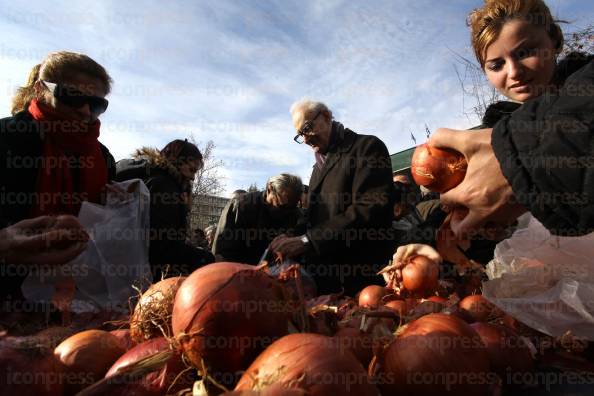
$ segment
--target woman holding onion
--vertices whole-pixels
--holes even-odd
[[[460,131],[440,129],[431,137],[429,144],[436,147],[454,149],[464,154],[468,163],[467,173],[463,182],[455,188],[441,195],[441,202],[449,207],[462,206],[469,209],[468,215],[458,222],[452,223],[452,230],[461,237],[486,226],[504,226],[511,223],[527,210],[555,235],[584,235],[594,230],[594,109],[594,63],[591,55],[572,54],[559,63],[556,58],[563,48],[563,36],[560,28],[542,0],[486,0],[483,7],[472,12],[469,19],[475,54],[489,81],[499,92],[517,104],[498,105],[487,111],[486,118],[495,123],[494,127],[477,131]]]
[[[47,215],[77,215],[82,201],[88,201],[99,203],[105,186],[115,175],[115,162],[108,149],[99,142],[100,127],[99,116],[107,110],[108,102],[105,97],[110,91],[112,81],[106,70],[91,58],[83,54],[63,51],[49,54],[43,62],[31,71],[28,85],[20,89],[13,100],[13,116],[0,120],[0,178],[1,184],[0,215],[0,228],[4,228],[28,218]],[[18,270],[5,268],[12,263],[4,262],[0,287],[3,296],[19,297],[21,284],[28,270],[28,266]],[[14,263],[22,261],[15,258]]]

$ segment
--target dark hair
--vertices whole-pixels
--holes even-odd
[[[167,144],[160,152],[167,160],[177,165],[180,165],[184,163],[189,161],[198,160],[201,164],[202,167],[203,157],[199,150],[197,146],[192,143],[185,140],[176,139]]]

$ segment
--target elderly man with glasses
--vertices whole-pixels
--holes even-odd
[[[391,223],[393,203],[391,161],[386,147],[382,141],[375,136],[358,134],[346,128],[339,122],[333,120],[332,113],[325,104],[308,100],[301,100],[292,105],[290,112],[297,134],[293,139],[298,143],[304,143],[314,150],[315,162],[309,184],[309,206],[307,212],[307,230],[304,234],[293,237],[281,235],[270,244],[270,249],[283,258],[304,259],[307,269],[316,279],[319,295],[343,290],[348,294],[354,295],[361,287],[371,283],[381,284],[382,280],[374,275],[390,258],[393,252]]]

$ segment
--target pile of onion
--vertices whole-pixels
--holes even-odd
[[[67,374],[66,389],[68,394],[76,392],[104,377],[105,374],[111,366],[125,351],[117,337],[105,331],[99,330],[88,330],[76,334],[66,339],[55,348],[54,353],[55,355],[65,367]]]
[[[5,395],[28,396],[46,395],[53,396],[61,396],[63,392],[63,367],[53,353],[51,349],[44,345],[46,341],[37,337],[6,337],[0,338],[0,390],[0,394]]]
[[[402,270],[402,281],[403,287],[414,295],[422,297],[433,293],[438,289],[439,267],[438,263],[424,256],[418,255],[411,258],[406,266]]]
[[[424,395],[440,395],[444,393],[456,395],[488,395],[488,386],[497,381],[496,376],[490,372],[489,357],[479,336],[468,324],[456,317],[439,313],[435,313],[420,318],[410,323],[394,341],[387,347],[381,359],[370,366],[370,372],[376,376],[384,394],[403,395],[407,394]]]
[[[411,161],[411,173],[416,184],[423,186],[434,192],[443,193],[455,187],[462,182],[465,176],[467,167],[467,163],[464,157],[461,153],[447,149],[440,149],[432,147],[427,144],[422,144],[416,148]]]
[[[136,305],[130,320],[130,336],[134,342],[139,343],[153,338],[165,336],[169,338],[172,334],[171,327],[171,317],[173,309],[173,305],[177,291],[186,277],[172,277],[160,281],[150,286],[142,295]]]
[[[130,382],[117,382],[112,384],[109,388],[109,395],[113,396],[122,395],[141,395],[146,396],[153,395],[157,396],[167,393],[175,394],[182,389],[192,388],[193,381],[189,370],[184,375],[178,376],[186,368],[179,353],[174,353],[167,361],[161,369],[149,373]],[[170,346],[168,341],[163,337],[149,340],[132,348],[118,359],[111,367],[105,376],[107,378],[113,377],[119,371],[123,370],[142,359],[159,352],[170,350]]]
[[[520,385],[521,380],[514,380],[513,376],[518,376],[517,378],[524,378],[524,374],[533,372],[534,368],[534,363],[528,346],[522,338],[514,331],[508,327],[494,324],[477,322],[470,325],[478,333],[486,347],[490,360],[492,369],[500,376],[504,385]]]
[[[342,350],[335,339],[320,335],[308,333],[298,333],[286,336],[276,341],[265,350],[249,367],[241,378],[235,389],[236,391],[249,390],[260,390],[272,385],[276,384],[289,389],[299,389],[312,396],[325,395],[340,396],[344,395],[375,396],[379,393],[377,388],[371,384],[363,367],[349,351]]]
[[[172,328],[185,356],[192,365],[200,370],[204,370],[203,361],[211,374],[220,374],[230,379],[226,373],[235,373],[246,368],[260,352],[278,338],[288,333],[288,320],[294,308],[293,302],[285,300],[281,285],[273,278],[252,265],[224,262],[220,262],[205,266],[193,272],[183,283],[177,293],[174,305],[172,320]]]

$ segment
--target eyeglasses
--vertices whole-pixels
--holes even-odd
[[[94,96],[85,95],[81,92],[71,87],[41,80],[41,81],[57,100],[66,105],[73,108],[79,108],[88,103],[91,112],[96,115],[102,114],[106,111],[109,102],[105,98]]]
[[[313,125],[315,121],[321,113],[321,109],[311,120],[305,121],[303,125],[300,130],[297,131],[297,135],[294,137],[294,141],[298,143],[298,144],[302,144],[304,141],[304,136],[313,136],[314,134],[313,132],[312,134]]]

